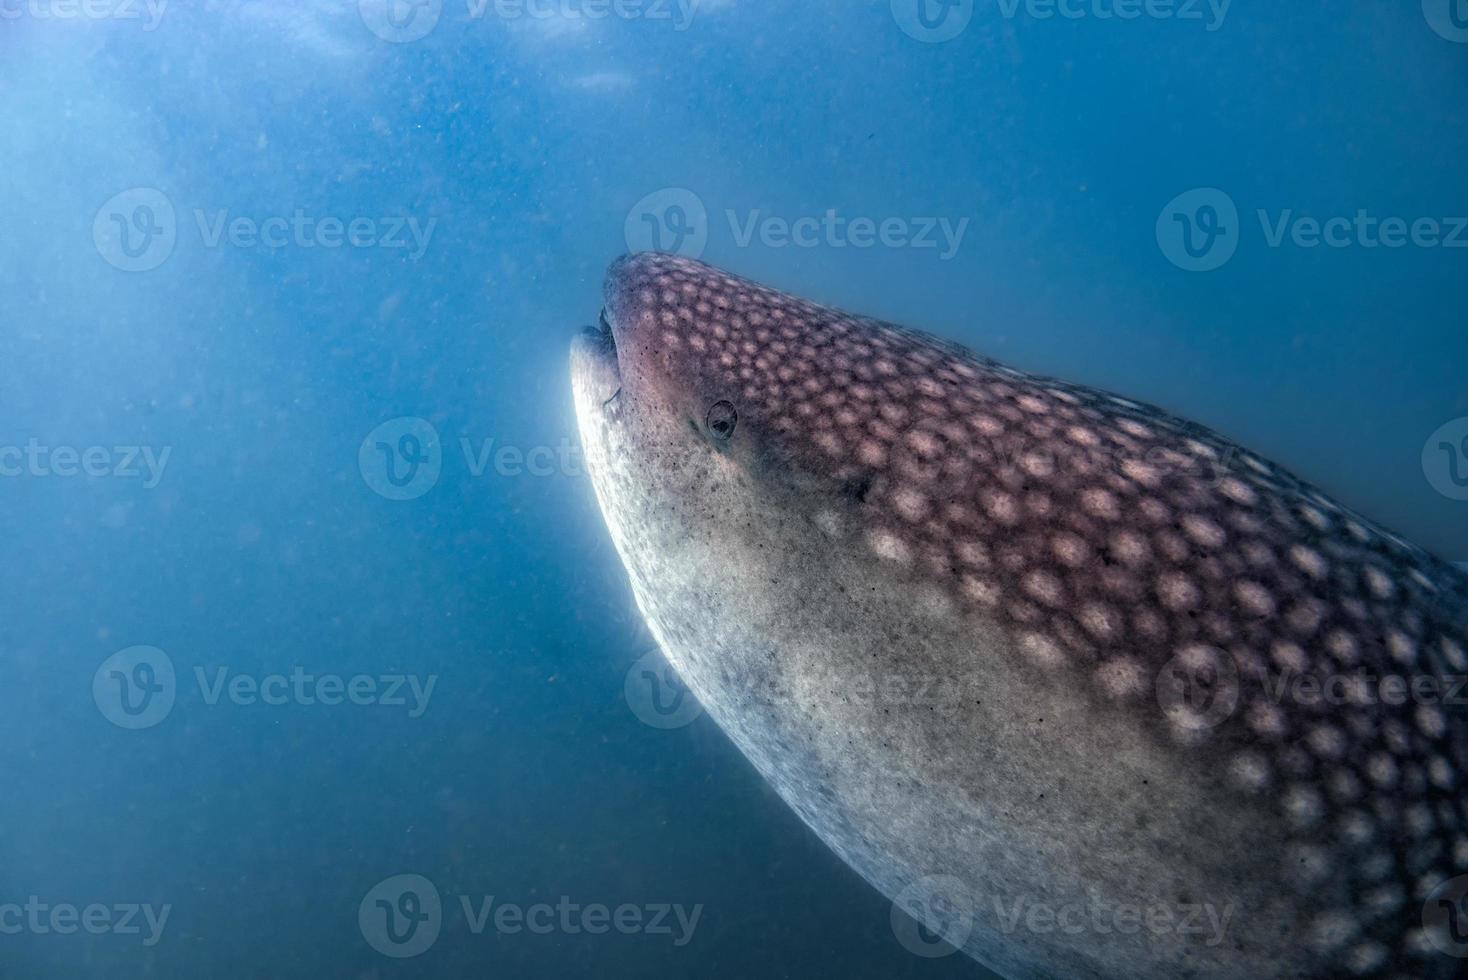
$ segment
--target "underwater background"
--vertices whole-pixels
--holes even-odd
[[[931,941],[815,838],[669,676],[638,613],[581,465],[567,373],[570,337],[597,318],[604,267],[628,249],[674,249],[807,297],[938,332],[1015,366],[1108,388],[1213,426],[1441,556],[1468,563],[1468,2],[1445,0],[1379,5],[1324,0],[828,0],[361,0],[0,0],[0,664],[0,977],[988,977],[975,963]]]

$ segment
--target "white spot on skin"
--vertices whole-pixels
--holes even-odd
[[[969,418],[969,424],[981,434],[990,437],[998,437],[1006,431],[1005,426],[997,420],[987,415],[974,415]]]
[[[1230,477],[1225,479],[1220,483],[1218,488],[1221,494],[1237,503],[1247,506],[1251,506],[1257,502],[1257,494],[1251,486],[1236,478]]]
[[[845,448],[840,439],[833,433],[829,431],[822,431],[814,436],[814,442],[830,456],[839,457],[845,453]]]
[[[1347,742],[1344,735],[1339,729],[1327,724],[1322,724],[1312,729],[1307,736],[1310,747],[1318,756],[1330,760],[1337,760],[1344,754]]]
[[[1079,616],[1079,621],[1085,630],[1098,640],[1107,641],[1115,638],[1122,628],[1122,621],[1120,615],[1110,608],[1099,603],[1091,602],[1083,606]]]
[[[901,564],[910,564],[912,560],[912,553],[910,547],[893,533],[885,529],[876,529],[868,532],[868,542],[873,551],[878,557]]]
[[[1303,673],[1308,668],[1309,662],[1302,648],[1297,644],[1287,641],[1276,641],[1272,647],[1271,652],[1274,661],[1281,669],[1295,673]]]
[[[1324,610],[1319,600],[1311,599],[1305,599],[1295,604],[1287,613],[1287,621],[1291,628],[1301,635],[1311,635],[1318,629],[1324,616]]]
[[[961,577],[960,588],[964,595],[975,601],[987,606],[997,605],[1001,597],[1001,591],[997,585],[988,579],[970,575]]]
[[[1287,725],[1283,714],[1277,706],[1264,702],[1253,704],[1249,711],[1248,720],[1251,728],[1261,735],[1272,737],[1278,739],[1285,735],[1287,731]]]
[[[1440,641],[1441,651],[1451,667],[1456,670],[1463,670],[1468,669],[1468,660],[1465,656],[1463,648],[1457,641],[1445,636]]]
[[[1274,598],[1263,586],[1256,582],[1245,580],[1234,584],[1234,597],[1245,612],[1257,617],[1272,616],[1276,609]]]
[[[1149,427],[1133,419],[1123,418],[1116,423],[1117,427],[1132,436],[1141,439],[1151,439],[1156,434]],[[1119,405],[1133,409],[1140,408],[1133,403],[1113,397],[1109,399]]]
[[[1042,399],[1032,395],[1024,395],[1017,399],[1017,404],[1025,411],[1033,414],[1037,414],[1041,415],[1046,414],[1050,411],[1050,407],[1048,403]]]
[[[1148,488],[1155,488],[1161,481],[1161,474],[1156,468],[1146,463],[1137,460],[1129,459],[1122,462],[1121,469],[1124,475],[1138,484]]]
[[[1268,762],[1261,755],[1251,752],[1244,752],[1234,757],[1230,764],[1230,776],[1234,783],[1245,791],[1253,793],[1261,792],[1268,788],[1271,776]]]
[[[1306,885],[1317,883],[1327,876],[1330,870],[1330,858],[1324,849],[1312,844],[1292,845],[1288,850],[1286,859],[1288,865],[1287,869],[1298,883]]]
[[[1342,817],[1339,824],[1342,837],[1349,843],[1356,846],[1361,846],[1369,843],[1375,838],[1375,827],[1371,820],[1362,813],[1358,812],[1351,812]]]
[[[953,602],[946,593],[935,587],[929,587],[921,590],[919,597],[919,607],[922,612],[931,618],[939,619],[946,618],[952,614]]]
[[[1382,788],[1390,788],[1396,784],[1399,773],[1395,760],[1390,756],[1383,753],[1377,753],[1370,758],[1367,765],[1367,774],[1373,783]]]
[[[992,562],[988,549],[983,543],[970,540],[961,540],[955,547],[955,553],[962,563],[974,567],[986,567]]]
[[[1301,829],[1315,825],[1325,814],[1325,804],[1319,792],[1312,787],[1304,786],[1295,786],[1288,790],[1283,800],[1286,813],[1293,824]]]
[[[1344,630],[1337,629],[1330,632],[1325,639],[1326,649],[1340,662],[1347,665],[1355,663],[1359,653],[1357,641],[1353,635]]]
[[[1309,945],[1314,946],[1316,952],[1334,952],[1356,937],[1361,930],[1361,924],[1351,915],[1340,910],[1339,913],[1326,913],[1312,923],[1309,929]]]
[[[1197,607],[1201,600],[1201,594],[1195,583],[1186,575],[1180,572],[1167,572],[1160,577],[1157,584],[1158,595],[1166,607],[1174,611],[1186,611]]]
[[[1066,435],[1069,440],[1083,446],[1092,447],[1100,444],[1101,440],[1095,433],[1088,429],[1078,426],[1073,426],[1067,430]]]
[[[1022,470],[1029,475],[1038,479],[1046,479],[1053,475],[1055,469],[1053,459],[1048,455],[1041,453],[1028,453],[1021,460],[1020,465]]]
[[[1128,657],[1118,657],[1103,664],[1096,670],[1096,678],[1103,691],[1109,696],[1117,699],[1139,695],[1147,689],[1146,672],[1138,662]]]
[[[1395,591],[1395,586],[1389,577],[1381,570],[1374,566],[1368,566],[1363,572],[1363,577],[1369,591],[1375,598],[1383,600],[1391,598]]]
[[[1358,975],[1370,974],[1380,968],[1386,961],[1389,954],[1385,947],[1380,943],[1373,941],[1355,946],[1350,952],[1347,958],[1347,963],[1352,972]]]
[[[1110,543],[1112,551],[1121,562],[1134,566],[1143,564],[1150,558],[1151,550],[1149,543],[1141,535],[1129,530],[1122,530],[1113,535]]]
[[[1110,520],[1117,520],[1120,516],[1120,509],[1115,495],[1103,488],[1092,488],[1084,491],[1081,497],[1082,507],[1089,513],[1097,517]]]
[[[1446,732],[1446,721],[1441,711],[1436,707],[1429,705],[1423,705],[1418,708],[1415,714],[1415,719],[1418,729],[1424,734],[1433,739],[1441,738]]]
[[[906,487],[900,487],[892,495],[892,502],[895,510],[903,519],[913,523],[921,521],[930,513],[931,507],[929,501],[924,495]]]
[[[814,521],[819,529],[829,537],[838,538],[842,536],[843,530],[843,524],[838,514],[834,511],[823,509],[815,514]]]
[[[1041,569],[1032,570],[1025,578],[1024,583],[1025,591],[1034,598],[1048,605],[1057,607],[1063,605],[1064,597],[1062,584],[1056,576],[1048,571]]]
[[[876,468],[881,468],[885,466],[887,461],[887,454],[885,448],[873,440],[867,439],[858,444],[857,457],[863,464]]]
[[[1389,653],[1397,660],[1404,664],[1411,665],[1416,661],[1417,646],[1411,639],[1399,630],[1390,630],[1387,635],[1387,645]]]
[[[1055,535],[1052,541],[1052,550],[1061,563],[1071,568],[1079,568],[1091,559],[1091,550],[1088,544],[1079,536],[1070,532],[1063,531]]]
[[[1065,659],[1063,652],[1058,644],[1044,635],[1036,633],[1029,633],[1022,637],[1019,644],[1022,651],[1031,659],[1042,666],[1050,668],[1057,667],[1064,663]]]
[[[1297,544],[1291,548],[1289,554],[1291,562],[1303,572],[1315,579],[1322,579],[1328,574],[1329,566],[1325,558],[1318,552],[1307,546]]]
[[[915,430],[907,433],[906,440],[907,444],[920,459],[931,460],[936,458],[941,454],[942,446],[938,439],[928,432],[921,430]]]
[[[990,517],[1002,524],[1011,525],[1019,521],[1020,513],[1018,504],[1010,494],[999,491],[995,491],[988,494],[984,502],[985,508]]]
[[[1216,549],[1222,547],[1227,541],[1225,531],[1214,522],[1200,515],[1188,514],[1182,518],[1183,529],[1187,536],[1204,547]]]
[[[1349,769],[1337,769],[1330,776],[1330,791],[1334,799],[1341,803],[1350,803],[1356,801],[1362,796],[1363,786],[1360,779]]]

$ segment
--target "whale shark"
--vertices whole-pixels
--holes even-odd
[[[1285,468],[1203,426],[1122,395],[1017,370],[933,335],[820,305],[673,254],[642,253],[618,259],[607,272],[601,321],[572,342],[571,373],[578,423],[594,492],[644,618],[667,658],[710,715],[808,827],[911,920],[1007,979],[1453,977],[1468,963],[1468,810],[1463,678],[1468,667],[1468,575],[1343,505]]]

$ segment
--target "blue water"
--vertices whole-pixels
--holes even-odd
[[[1446,558],[1468,562],[1468,246],[1468,181],[1468,12],[1461,0],[1387,5],[1239,0],[1221,17],[1115,19],[1087,0],[1078,20],[985,0],[918,22],[914,3],[705,1],[691,15],[590,18],[571,0],[544,16],[472,15],[463,0],[426,6],[258,0],[99,8],[110,16],[84,19],[60,0],[0,4],[0,469],[0,664],[0,977],[983,977],[962,955],[919,957],[899,943],[888,903],[814,839],[705,716],[668,729],[641,720],[676,705],[633,667],[651,648],[578,460],[567,373],[568,339],[596,316],[608,260],[654,242],[814,298],[934,330],[1020,366],[1111,388],[1211,424]],[[1358,216],[1431,223],[1399,247],[1372,247]],[[847,229],[787,242],[779,225],[833,212]],[[537,906],[577,906],[530,930],[493,910]],[[1341,216],[1336,246],[1312,247],[1308,223]],[[864,246],[855,218],[890,232]]]

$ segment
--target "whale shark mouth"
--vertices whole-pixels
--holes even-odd
[[[573,342],[573,372],[578,384],[585,386],[595,399],[605,409],[615,406],[623,388],[616,340],[607,314],[604,309],[599,317],[597,326],[584,328]]]

